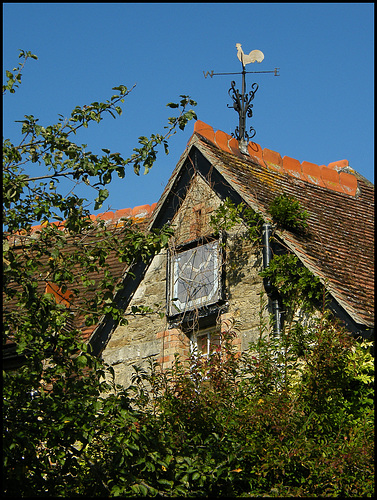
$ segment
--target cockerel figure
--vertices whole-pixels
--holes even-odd
[[[243,66],[250,63],[258,62],[258,63],[262,62],[264,58],[264,54],[259,50],[255,50],[251,51],[248,55],[243,53],[242,47],[240,43],[236,43],[237,52],[237,56],[238,58],[241,62]]]

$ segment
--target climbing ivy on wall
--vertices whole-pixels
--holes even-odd
[[[275,255],[271,261],[269,267],[260,272],[261,276],[270,280],[272,284],[278,291],[283,303],[287,307],[294,308],[298,305],[308,311],[312,311],[314,304],[318,305],[323,298],[324,288],[319,278],[313,275],[313,273],[300,263],[299,259],[294,255],[289,253],[281,255]]]
[[[260,276],[269,280],[273,286],[279,293],[286,311],[290,311],[292,316],[298,306],[308,311],[313,309],[314,304],[318,304],[323,299],[325,291],[318,277],[314,276],[305,266],[301,265],[298,258],[287,251],[282,255],[274,255],[267,269],[260,272]],[[221,230],[229,231],[237,224],[245,223],[247,228],[247,238],[258,248],[261,244],[262,227],[265,221],[261,215],[251,208],[242,203],[236,206],[228,197],[211,217],[211,223],[216,233]],[[309,229],[307,221],[309,214],[294,197],[284,194],[275,197],[268,208],[273,221],[272,241],[277,241],[275,234],[276,229],[283,228],[303,233]],[[281,247],[283,242],[278,242]]]
[[[237,225],[239,224],[246,223],[248,239],[254,243],[258,242],[260,238],[264,221],[261,215],[259,214],[250,207],[248,207],[243,203],[236,205],[227,197],[224,202],[219,206],[211,216],[210,223],[214,230],[214,234],[218,235],[220,231],[229,231]]]

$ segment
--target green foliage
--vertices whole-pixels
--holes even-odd
[[[263,336],[241,355],[235,352],[232,341],[236,332],[234,324],[223,334],[221,350],[203,358],[193,353],[188,363],[177,358],[171,370],[162,372],[157,363],[151,363],[149,371],[138,369],[134,376],[133,403],[139,413],[134,425],[117,421],[118,433],[122,435],[122,447],[115,439],[116,431],[108,438],[112,444],[96,449],[94,444],[87,448],[94,468],[100,476],[105,487],[101,494],[129,496],[287,496],[371,496],[373,492],[373,394],[371,357],[364,344],[358,343],[324,316],[313,327],[312,342],[304,357],[295,357],[296,363],[287,366],[288,377],[283,373],[284,359],[291,346],[285,337],[267,342]],[[360,370],[370,375],[361,382],[359,375]],[[357,367],[354,362],[355,354],[361,362]]]
[[[246,207],[244,203],[241,203],[236,206],[229,198],[226,198],[224,202],[214,211],[210,218],[210,223],[216,235],[221,231],[229,231],[237,225],[240,224],[245,223],[248,229],[248,238],[255,243],[260,239],[262,226],[264,221],[262,217],[250,207]]]
[[[21,123],[21,138],[18,146],[5,138],[3,142],[3,346],[14,344],[22,363],[17,369],[3,372],[3,450],[4,460],[3,477],[4,493],[9,496],[69,496],[90,491],[95,495],[109,492],[102,484],[90,479],[96,472],[92,465],[94,458],[85,453],[90,443],[97,444],[100,457],[104,443],[111,443],[112,431],[135,419],[126,394],[114,385],[112,369],[92,355],[82,337],[82,327],[97,324],[104,315],[120,323],[127,321],[115,297],[121,286],[118,275],[113,275],[111,263],[115,258],[126,268],[141,259],[147,261],[167,245],[172,230],[166,228],[146,234],[129,220],[110,230],[103,221],[93,222],[89,216],[87,200],[76,195],[73,189],[66,197],[58,190],[62,178],[93,186],[97,191],[94,208],[98,209],[108,197],[107,185],[113,180],[113,175],[123,178],[128,164],[138,173],[141,165],[147,171],[153,166],[160,144],[168,153],[168,140],[191,119],[197,115],[186,107],[196,103],[187,96],[181,96],[178,117],[170,118],[164,134],[153,134],[149,140],[141,137],[141,146],[127,159],[104,148],[103,155],[96,155],[74,142],[73,138],[79,129],[100,122],[107,113],[115,118],[122,113],[121,105],[131,90],[120,84],[109,100],[75,108],[68,118],[60,117],[57,124],[42,126],[34,116],[25,116]],[[27,59],[37,57],[21,50],[20,56],[25,62],[7,74],[8,81],[3,87],[3,92],[13,94],[21,81],[21,72]],[[68,294],[66,304],[56,301],[53,294],[45,294],[47,284],[53,284],[62,295]],[[141,307],[133,309],[132,314],[153,314]],[[31,226],[39,222],[41,226],[39,233],[31,235]],[[80,318],[80,325],[72,323],[73,318]],[[113,442],[124,439],[117,433]],[[48,221],[65,221],[61,226]]]
[[[29,51],[25,52],[24,50],[20,50],[19,58],[24,60],[17,67],[13,68],[14,73],[6,69],[6,74],[7,80],[6,84],[3,84],[3,95],[8,91],[11,93],[15,93],[15,88],[18,88],[21,83],[22,73],[23,68],[28,58],[34,59],[38,59],[36,55],[33,54]]]
[[[236,206],[228,197],[214,212],[210,217],[210,223],[214,230],[216,235],[221,231],[228,231],[232,229],[236,224],[242,223],[242,219],[240,215],[244,207],[242,203]]]
[[[320,305],[326,298],[325,288],[317,277],[301,264],[296,256],[289,253],[281,255],[274,255],[268,267],[259,273],[261,277],[268,279],[273,287],[278,291],[284,307],[291,320],[299,307],[303,311],[312,311],[314,307]],[[247,228],[247,238],[254,244],[260,244],[262,228],[264,221],[261,215],[242,203],[236,206],[228,197],[218,208],[211,217],[211,224],[216,234],[222,231],[229,231],[238,224],[245,223]],[[275,221],[285,221],[286,226],[295,227],[295,229],[307,227],[303,222],[306,217],[306,212],[301,211],[299,204],[290,197],[284,195],[277,197],[271,206]]]
[[[250,207],[246,207],[243,213],[248,227],[248,237],[254,244],[259,243],[261,238],[262,232],[262,227],[265,221],[260,214],[255,211]]]
[[[299,306],[305,310],[313,310],[313,304],[320,304],[325,294],[325,290],[319,278],[313,275],[306,267],[301,264],[299,260],[295,255],[287,253],[282,255],[275,255],[267,268],[260,272],[261,276],[270,280],[273,286],[277,289],[285,307],[294,310]]]
[[[301,207],[300,202],[291,196],[284,193],[274,199],[269,207],[269,211],[273,220],[277,225],[279,227],[299,232],[304,232],[308,227],[307,220],[309,216],[309,213]]]
[[[120,287],[109,266],[109,255],[130,266],[137,259],[147,260],[167,244],[171,232],[167,229],[146,235],[129,222],[110,232],[103,221],[94,226],[84,208],[84,200],[74,196],[64,197],[58,193],[59,174],[87,182],[98,182],[98,203],[103,202],[113,172],[122,177],[125,165],[151,167],[148,159],[161,137],[142,138],[142,145],[128,161],[105,149],[102,158],[69,141],[70,129],[100,120],[105,111],[119,116],[118,104],[129,91],[120,85],[118,94],[105,103],[94,103],[94,108],[75,108],[63,132],[64,122],[41,129],[32,116],[23,121],[24,138],[18,147],[4,141],[4,219],[7,230],[3,241],[4,295],[4,343],[13,339],[25,361],[19,369],[3,373],[3,496],[69,497],[74,496],[215,496],[334,496],[349,497],[374,495],[374,368],[369,344],[355,341],[325,314],[309,323],[293,322],[280,338],[266,339],[267,326],[261,319],[259,339],[240,355],[233,347],[238,325],[232,324],[222,333],[221,348],[204,358],[193,352],[188,361],[177,359],[171,370],[164,371],[152,360],[148,370],[136,366],[132,386],[125,390],[114,383],[114,371],[92,355],[81,337],[81,330],[71,327],[71,313],[81,314],[87,324],[94,324],[106,313],[119,322],[123,317],[113,296]],[[321,285],[299,266],[292,255],[276,256],[267,276],[277,284],[287,307],[308,306],[322,295]],[[263,221],[252,211],[229,204],[230,213],[220,211],[213,221],[227,230],[246,218],[255,229],[250,238],[256,237]],[[53,224],[44,224],[37,239],[28,237],[31,223],[46,221],[57,212],[66,219],[64,230]],[[63,293],[70,291],[69,307],[57,303],[51,294],[44,294],[46,281],[58,285]],[[194,102],[183,95],[180,103],[168,105],[173,108],[183,107],[181,118],[168,124],[178,128],[194,115],[183,110]],[[23,170],[25,161],[49,169],[46,175],[32,177]],[[7,236],[19,230],[17,247]],[[146,308],[131,311],[135,314],[150,314]],[[37,184],[47,178],[49,183]]]
[[[156,135],[152,134],[149,140],[146,136],[139,137],[139,142],[142,146],[142,148],[134,148],[135,153],[131,158],[134,164],[134,169],[135,173],[139,174],[141,161],[143,164],[144,170],[144,174],[147,174],[156,160],[156,145],[162,144],[164,145],[165,153],[168,154],[168,144],[166,139],[176,132],[176,126],[183,131],[187,123],[192,119],[197,119],[196,113],[192,109],[185,111],[187,105],[196,106],[197,103],[188,96],[184,95],[180,95],[181,99],[179,103],[168,103],[167,106],[171,108],[183,108],[178,117],[170,117],[168,120],[169,125],[165,128],[169,129],[167,134],[163,136],[159,134]]]
[[[152,134],[150,138],[143,136],[139,138],[140,145],[129,158],[123,158],[120,153],[112,153],[107,149],[103,150],[104,155],[96,155],[86,149],[86,145],[79,145],[71,140],[80,128],[86,128],[93,122],[99,124],[107,113],[115,118],[122,114],[121,104],[133,89],[122,85],[113,88],[117,93],[104,102],[93,102],[87,106],[77,106],[68,118],[60,117],[57,124],[45,126],[38,124],[38,119],[31,115],[27,116],[20,122],[22,138],[19,145],[13,145],[9,139],[3,140],[3,199],[6,210],[3,216],[3,223],[9,232],[13,233],[22,229],[29,230],[32,223],[66,219],[66,227],[76,231],[79,220],[90,213],[84,208],[86,200],[72,193],[65,197],[57,191],[60,178],[70,179],[76,183],[84,183],[91,186],[99,192],[95,200],[94,210],[100,209],[109,194],[105,186],[110,183],[114,175],[124,179],[125,169],[129,164],[138,175],[141,167],[144,166],[144,173],[148,173],[156,160],[159,146],[163,146],[168,154],[168,141],[176,132],[177,127],[181,129],[192,119],[196,119],[195,111],[186,108],[197,104],[187,96],[182,96],[178,104],[168,103],[169,107],[179,108],[178,116],[169,118],[165,134]],[[4,87],[4,92],[13,88],[15,82],[9,81]],[[38,168],[38,175],[30,175],[34,168]],[[25,53],[24,58],[33,56]],[[15,80],[20,82],[20,77]]]

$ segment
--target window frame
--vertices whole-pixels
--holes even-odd
[[[223,275],[224,251],[222,243],[223,239],[222,234],[218,237],[212,236],[203,238],[199,238],[178,246],[174,248],[174,253],[168,248],[167,261],[166,296],[166,310],[168,318],[191,318],[196,311],[200,317],[213,314],[224,301],[224,277]],[[184,306],[180,308],[178,304],[174,305],[173,295],[177,285],[174,258],[178,255],[191,250],[214,243],[216,243],[216,253],[214,273],[216,288],[213,299],[203,301],[202,297],[179,303]]]
[[[195,354],[200,357],[204,357],[208,358],[211,354],[221,349],[222,343],[222,335],[220,330],[219,325],[215,325],[199,330],[191,335],[190,342],[190,347],[191,353]],[[200,340],[205,336],[206,346],[206,351],[204,352],[200,345]],[[216,346],[216,348],[212,347]]]

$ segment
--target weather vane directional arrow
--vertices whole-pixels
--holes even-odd
[[[233,105],[227,107],[232,107],[239,113],[239,125],[235,130],[235,134],[231,134],[239,141],[239,150],[243,153],[248,155],[247,146],[248,141],[254,137],[256,133],[254,128],[250,127],[250,136],[246,131],[246,115],[250,118],[252,117],[252,106],[251,102],[254,98],[259,85],[256,83],[252,83],[252,89],[249,94],[245,94],[245,90],[246,86],[245,81],[245,77],[246,73],[274,73],[274,76],[280,76],[278,72],[279,68],[269,71],[253,71],[249,72],[245,70],[245,65],[254,62],[262,62],[264,58],[264,54],[258,50],[253,50],[248,54],[244,54],[240,43],[236,43],[237,52],[237,56],[242,65],[242,72],[234,73],[225,73],[203,72],[205,78],[220,75],[231,75],[242,74],[242,90],[241,95],[235,87],[235,81],[231,81],[231,87],[228,92],[228,93],[233,100]]]

